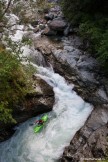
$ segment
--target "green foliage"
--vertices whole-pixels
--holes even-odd
[[[100,46],[100,40],[102,39],[102,35],[103,31],[99,28],[97,26],[96,27],[94,23],[90,21],[86,21],[85,23],[81,23],[79,26],[79,30],[80,34],[83,38],[88,40],[90,44],[90,48],[91,52],[93,51],[97,51]]]
[[[37,2],[36,3],[39,10],[43,10],[44,12],[44,9],[50,9],[50,8],[55,6],[55,3],[51,2],[50,3],[46,0],[37,0]]]
[[[23,43],[27,45],[31,45],[32,44],[32,40],[24,36],[23,35],[22,42]]]
[[[7,105],[9,104],[5,103],[0,103],[0,121],[4,123],[10,122],[11,120],[12,123],[16,123],[16,122],[12,117],[12,110],[7,108]]]
[[[4,45],[2,45],[2,41],[1,39],[0,48],[0,122],[7,123],[13,123],[17,122],[13,119],[13,114],[15,111],[16,106],[18,107],[19,104],[24,102],[26,94],[30,91],[32,90],[32,74],[34,73],[34,69],[30,65],[24,66],[22,63],[23,60],[28,61],[28,59],[26,57],[22,56],[23,51],[21,47],[27,45],[31,45],[31,40],[25,37],[23,37],[22,42],[13,42],[9,37],[9,29],[7,24],[8,20],[5,17],[5,12],[7,12],[9,11],[9,7],[4,0],[1,0],[0,3],[0,33],[1,31],[4,35],[4,37],[2,38],[6,45],[6,50]],[[17,8],[18,10],[16,11],[19,11],[19,8]],[[5,25],[5,29],[4,27]]]
[[[14,109],[15,105],[16,105],[20,102],[24,101],[25,96],[32,88],[32,84],[28,74],[26,70],[25,72],[24,66],[21,63],[19,58],[18,55],[15,55],[6,50],[2,48],[0,50],[0,121],[5,122],[3,123],[11,122],[15,122],[15,121],[12,117],[12,112]],[[29,70],[29,67],[28,68]]]
[[[100,47],[98,48],[99,58],[100,59],[102,63],[107,62],[108,62],[108,30],[106,30],[106,31],[103,35],[103,37],[100,42]]]
[[[78,0],[62,0],[62,3],[61,3],[63,11],[65,15],[74,27],[79,27],[79,31],[78,32],[82,37],[84,39],[88,41],[90,45],[88,49],[90,52],[95,53],[95,56],[103,63],[101,64],[105,66],[103,67],[108,67],[108,27],[108,1],[106,0],[93,0],[95,1],[87,0],[82,0],[84,1]]]

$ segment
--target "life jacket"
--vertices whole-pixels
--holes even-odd
[[[43,124],[43,120],[40,119],[38,122],[39,124]]]

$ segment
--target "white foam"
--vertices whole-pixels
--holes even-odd
[[[49,119],[49,121],[41,132],[37,134],[33,133],[33,128],[28,125],[37,118],[29,120],[20,126],[19,127],[14,136],[9,140],[5,142],[0,145],[0,151],[1,155],[0,158],[0,162],[15,162],[13,161],[22,162],[55,162],[60,156],[63,152],[64,147],[68,145],[70,141],[76,132],[78,130],[82,127],[85,122],[87,118],[90,114],[92,110],[92,106],[89,104],[84,102],[81,97],[80,97],[72,90],[73,86],[74,85],[68,85],[63,77],[62,77],[58,74],[54,73],[53,70],[50,70],[42,67],[38,67],[35,65],[37,69],[39,74],[38,75],[42,78],[49,84],[52,86],[55,94],[55,102],[52,113],[48,113]]]

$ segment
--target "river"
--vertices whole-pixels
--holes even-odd
[[[55,96],[55,103],[53,107],[53,111],[49,113],[47,113],[49,118],[48,121],[45,126],[40,133],[37,133],[37,134],[33,132],[33,127],[35,126],[31,126],[31,123],[40,118],[41,116],[36,117],[31,119],[27,121],[15,128],[17,130],[16,131],[12,137],[8,140],[4,142],[0,143],[0,162],[55,162],[59,159],[63,152],[64,148],[68,145],[72,138],[79,129],[83,126],[89,115],[90,115],[93,108],[89,103],[87,103],[79,96],[76,93],[73,89],[73,85],[68,84],[63,77],[53,71],[53,68],[41,67],[38,66],[33,64],[34,68],[36,66],[37,75],[47,82],[47,83],[53,87],[53,89]],[[16,34],[14,36],[10,35],[10,37],[13,41],[17,41],[21,40],[24,34],[24,31],[22,31],[18,30],[23,28],[23,26],[19,25],[15,26],[15,28],[17,28]],[[14,19],[13,23],[17,19],[16,15],[9,14],[11,18],[15,18]],[[24,53],[28,54],[27,53],[29,46],[25,46],[24,49]]]
[[[39,76],[52,86],[55,94],[55,103],[53,107],[53,111],[49,113],[48,112],[49,119],[44,128],[40,133],[35,134],[33,131],[33,126],[30,126],[30,124],[40,117],[39,116],[29,120],[22,124],[18,127],[17,126],[16,131],[12,138],[0,144],[0,162],[56,162],[57,160],[63,152],[64,147],[67,146],[76,132],[78,130],[82,127],[90,114],[92,110],[92,106],[89,104],[83,101],[83,99],[77,95],[75,91],[72,90],[73,86],[68,84],[63,77],[56,73],[51,69],[46,68],[42,67],[38,67],[38,73],[37,75]]]

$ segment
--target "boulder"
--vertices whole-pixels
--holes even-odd
[[[43,30],[44,28],[45,30],[45,24],[39,24],[39,29]]]
[[[104,88],[102,87],[101,87],[96,91],[96,95],[97,99],[101,102],[99,103],[104,103],[108,104],[108,97]]]
[[[42,66],[46,67],[48,65],[46,60],[42,53],[40,51],[42,50],[37,51],[39,50],[35,50],[31,55],[30,57],[29,57],[32,62],[39,66]],[[39,47],[38,49],[40,49]]]
[[[57,31],[64,31],[65,27],[66,29],[67,23],[62,19],[55,19],[50,23],[49,24],[50,29]]]
[[[14,110],[13,115],[14,119],[17,121],[17,125],[29,119],[30,118],[42,113],[48,112],[52,110],[54,102],[54,93],[52,87],[48,85],[45,81],[38,77],[34,76],[33,75],[34,85],[33,83],[34,88],[35,89],[31,92],[27,94],[25,102],[21,104],[17,105],[16,106]],[[1,122],[0,125],[0,142],[1,142],[7,139],[15,132],[14,127],[16,125],[3,125]]]
[[[57,34],[57,32],[53,30],[52,30],[48,27],[46,27],[42,34],[43,34],[47,36],[53,36]]]
[[[44,17],[44,19],[48,21],[49,20],[53,20],[54,16],[53,14],[46,14]]]
[[[30,93],[26,96],[27,99],[25,104],[24,106],[26,107],[26,111],[32,110],[31,113],[33,116],[38,113],[42,113],[46,112],[51,111],[54,103],[54,93],[52,87],[48,85],[45,81],[38,77],[34,75],[33,77],[34,83],[34,89],[36,90]],[[33,110],[33,115],[32,113]]]

